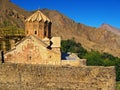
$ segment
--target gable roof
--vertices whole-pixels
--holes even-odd
[[[39,43],[45,47],[47,47],[49,46],[40,39],[33,35],[30,35],[24,38],[19,42],[14,45],[17,46],[18,45],[27,39],[29,39],[33,37],[34,38],[37,40],[38,40]]]
[[[49,46],[41,40],[35,36],[33,35],[29,35],[31,36],[28,36],[24,38],[15,44],[15,47],[10,50],[9,49],[6,53],[5,51],[5,54],[14,50],[15,50],[18,45],[27,39],[32,38],[32,37],[36,39],[37,41],[38,39],[38,42],[42,45],[47,48]]]
[[[35,21],[39,21],[38,22],[43,20],[44,22],[49,21],[47,22],[51,22],[51,20],[39,10],[37,10],[37,11],[25,20],[25,22],[33,21],[31,22]]]

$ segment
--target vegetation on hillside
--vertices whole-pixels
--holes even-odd
[[[115,66],[116,68],[116,80],[119,81],[120,81],[120,58],[116,57],[113,56],[113,55],[106,53],[99,53],[101,52],[91,50],[90,52],[86,52],[88,51],[82,47],[80,43],[77,43],[73,40],[63,40],[61,43],[61,51],[64,52],[70,52],[77,53],[80,58],[86,58],[87,60],[87,65],[90,66]]]
[[[3,37],[8,36],[6,37],[11,36],[24,36],[24,30],[20,28],[16,27],[18,26],[12,25],[10,25],[12,24],[7,21],[3,21],[5,22],[1,25],[0,26],[0,37]]]

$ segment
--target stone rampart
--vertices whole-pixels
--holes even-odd
[[[64,66],[46,66],[40,65],[22,64],[17,64],[3,63],[5,64],[0,64],[0,90],[115,90],[115,83],[116,85],[115,76],[115,68],[113,67],[96,67],[98,66],[90,67],[89,66],[83,67],[76,67],[68,66],[70,67]]]

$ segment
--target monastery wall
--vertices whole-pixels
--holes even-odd
[[[115,76],[115,68],[113,67],[101,67],[93,66],[95,67],[88,66],[84,67],[60,66],[45,66],[33,64],[19,64],[3,63],[5,64],[0,64],[0,90],[115,90],[115,83],[116,85]]]
[[[77,60],[61,60],[61,65],[67,65],[70,66],[68,65],[73,66],[86,66],[86,59],[79,59]]]

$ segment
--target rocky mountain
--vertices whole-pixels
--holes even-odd
[[[8,23],[13,25],[17,25],[15,26],[22,28],[24,27],[24,23],[23,23],[26,17],[30,15],[30,13],[26,11],[21,8],[20,8],[12,3],[8,0],[0,0],[0,27],[4,26],[4,24],[8,24]]]
[[[69,39],[73,38],[78,42],[80,42],[83,46],[84,47],[89,50],[96,50],[102,52],[107,52],[114,55],[115,56],[119,56],[120,58],[120,35],[117,33],[115,32],[119,32],[118,30],[116,31],[116,28],[113,27],[105,24],[100,27],[101,28],[96,28],[88,26],[85,25],[81,23],[77,23],[67,17],[59,12],[54,10],[42,9],[41,11],[52,20],[52,36],[61,36],[62,39]],[[8,0],[0,0],[0,26],[5,23],[5,21],[9,22],[10,24],[15,25],[20,28],[24,28],[24,21],[26,17],[27,17],[35,11],[31,12],[25,11],[25,10],[20,8],[14,4],[12,3]]]
[[[102,24],[100,28],[107,30],[115,34],[120,35],[120,29],[107,24]]]

